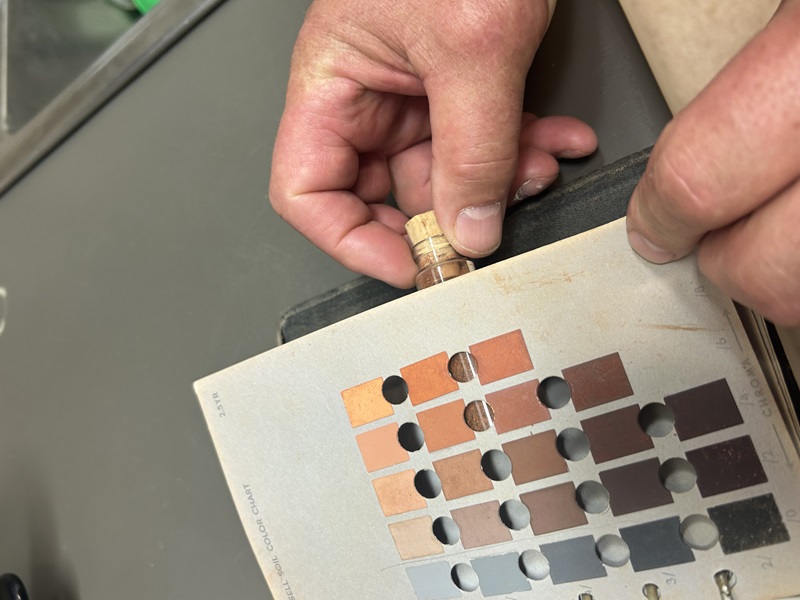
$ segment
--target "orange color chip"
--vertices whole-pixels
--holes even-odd
[[[448,355],[443,352],[430,357],[400,369],[401,376],[408,385],[408,394],[412,404],[417,405],[434,399],[459,389],[458,382],[452,379],[448,370]]]
[[[368,472],[372,472],[387,467],[405,462],[409,460],[408,452],[400,445],[398,438],[399,427],[397,423],[390,424],[356,435],[356,441],[358,445]]]
[[[401,559],[406,560],[415,559],[443,553],[443,546],[435,537],[433,533],[432,519],[429,515],[413,519],[389,524],[389,530],[394,540]]]
[[[485,385],[533,369],[533,365],[520,329],[471,345],[469,350],[477,362],[478,376],[481,384]]]
[[[382,392],[383,378],[377,378],[340,392],[352,427],[357,427],[394,414],[394,408],[383,396]]]
[[[372,483],[382,509],[385,516],[391,516],[427,507],[426,499],[416,490],[414,483],[415,472],[413,469],[391,475],[374,479]]]
[[[427,449],[431,452],[476,439],[474,431],[468,427],[464,418],[465,404],[463,400],[457,400],[418,413],[417,415],[420,427],[423,431]]]

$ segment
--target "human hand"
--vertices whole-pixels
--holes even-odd
[[[311,241],[347,267],[400,287],[411,287],[417,270],[404,235],[406,217],[434,208],[442,230],[457,250],[468,256],[488,255],[499,245],[505,205],[539,192],[554,180],[559,170],[555,157],[581,157],[594,151],[597,141],[594,132],[584,123],[569,117],[537,118],[521,112],[525,78],[548,21],[547,0],[317,0],[310,8],[294,49],[285,110],[274,149],[269,199],[278,213]],[[400,210],[384,203],[391,190]]]
[[[699,267],[709,279],[736,300],[755,309],[778,324],[800,325],[800,0],[785,0],[772,22],[743,49],[687,108],[668,125],[654,148],[646,172],[634,192],[628,211],[627,224],[631,246],[644,258],[657,264],[676,260],[697,249]]]

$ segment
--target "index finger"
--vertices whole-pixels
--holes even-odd
[[[660,263],[679,258],[689,253],[706,233],[730,224],[747,215],[771,198],[800,175],[800,145],[797,140],[800,127],[800,47],[797,34],[800,23],[800,2],[786,3],[769,25],[736,56],[696,99],[669,124],[655,146],[646,171],[633,194],[628,211],[628,228],[632,246],[646,259]]]

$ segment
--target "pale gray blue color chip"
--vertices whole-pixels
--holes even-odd
[[[550,563],[550,576],[552,583],[557,584],[587,580],[606,576],[606,570],[597,555],[595,541],[591,535],[563,541],[541,545],[540,549]]]
[[[521,570],[519,564],[520,555],[516,552],[500,555],[476,558],[470,561],[473,567],[479,575],[481,592],[487,597],[531,590],[530,583]]]
[[[450,572],[451,568],[447,562],[437,562],[430,564],[408,567],[406,571],[419,600],[447,600],[461,597],[461,593],[452,581]]]

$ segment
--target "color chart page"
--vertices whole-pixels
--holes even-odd
[[[800,484],[797,454],[732,303],[702,277],[692,257],[664,267],[649,264],[629,250],[623,220],[410,295],[291,342],[194,384],[242,523],[274,597],[283,600],[373,599],[378,600],[506,599],[617,600],[625,598],[774,600],[800,596]]]

